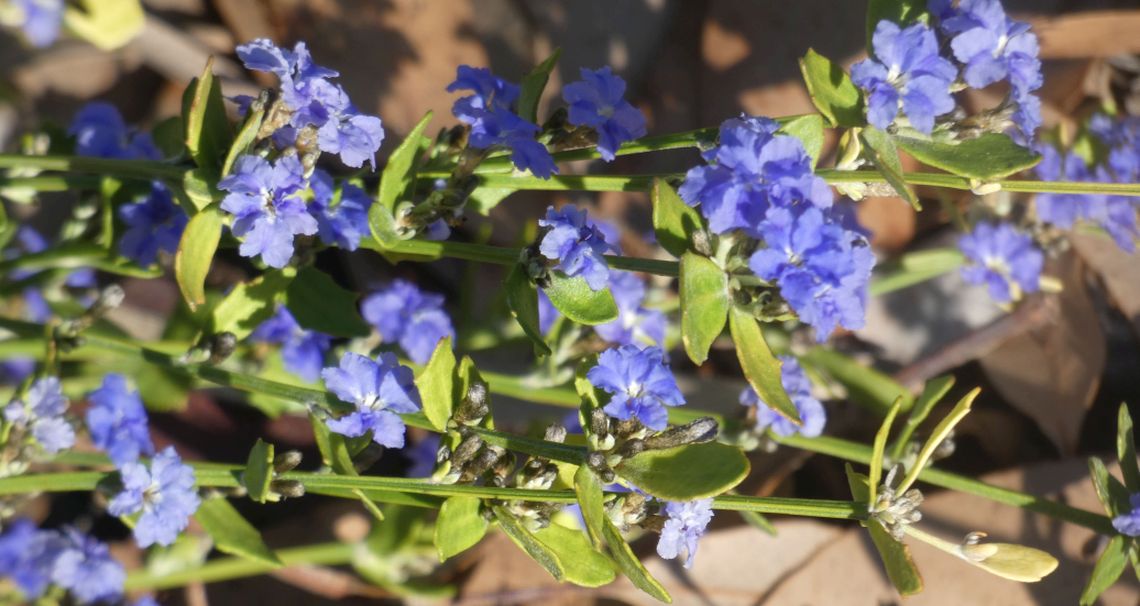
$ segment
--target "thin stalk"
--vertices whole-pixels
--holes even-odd
[[[615,156],[622,156],[677,149],[682,149],[699,147],[701,141],[714,139],[718,130],[715,126],[677,133],[644,137],[633,141],[626,142],[615,152]],[[581,148],[554,152],[551,154],[555,162],[564,162],[595,159],[602,158],[594,146]],[[473,172],[477,174],[494,172],[513,167],[507,152],[500,152],[489,157]]]
[[[85,190],[96,189],[100,187],[102,180],[100,176],[78,175],[47,175],[45,176],[23,177],[0,177],[0,188],[13,188],[30,189],[40,192],[60,192],[81,189]]]
[[[272,565],[241,557],[226,557],[208,561],[198,566],[160,575],[145,569],[133,570],[127,577],[124,587],[124,591],[159,590],[183,586],[194,582],[211,583],[265,574],[278,569]],[[357,546],[345,543],[331,542],[277,550],[273,552],[285,566],[304,565],[316,565],[334,566],[350,563]]]
[[[129,178],[181,180],[187,168],[156,161],[112,159],[80,156],[46,156],[15,154],[0,154],[0,168],[22,168],[113,176]]]

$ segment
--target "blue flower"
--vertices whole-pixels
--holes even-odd
[[[455,117],[470,127],[468,145],[475,149],[484,149],[496,146],[510,148],[512,161],[519,170],[528,170],[538,177],[548,178],[557,172],[557,168],[549,152],[544,145],[534,139],[542,130],[513,111],[511,104],[519,97],[518,87],[495,76],[487,69],[461,65],[457,70],[457,78],[446,88],[450,92],[469,89],[476,94],[460,98],[453,105],[452,112]]]
[[[368,194],[357,186],[347,183],[343,183],[338,193],[330,174],[319,169],[314,172],[310,181],[310,186],[314,195],[309,209],[315,215],[318,225],[318,234],[322,242],[331,246],[337,246],[349,251],[355,251],[362,237],[369,233],[368,210],[372,202]]]
[[[64,0],[13,0],[12,4],[19,8],[20,14],[20,26],[28,42],[34,46],[42,48],[50,45],[59,37],[65,7]]]
[[[13,401],[4,408],[4,416],[7,421],[17,427],[27,430],[43,450],[50,455],[73,446],[75,441],[75,431],[65,417],[69,402],[62,392],[59,378],[49,376],[39,379],[33,383],[22,400]]]
[[[75,154],[85,156],[118,159],[147,159],[156,160],[161,158],[161,154],[148,133],[142,132],[132,133],[127,127],[120,113],[113,105],[103,102],[90,102],[77,112],[67,132],[76,138]]]
[[[440,443],[439,434],[427,434],[413,446],[404,448],[404,454],[408,457],[410,464],[405,475],[410,478],[422,478],[429,477],[433,474],[436,464],[436,458]]]
[[[608,264],[604,256],[611,248],[607,242],[603,233],[594,223],[588,220],[586,211],[578,209],[572,205],[566,205],[558,210],[548,206],[546,217],[538,221],[539,226],[545,230],[538,248],[543,257],[556,262],[555,268],[572,277],[582,276],[593,291],[604,289],[609,278]]]
[[[220,205],[222,209],[234,215],[232,230],[235,235],[243,239],[238,252],[244,257],[260,256],[269,267],[282,268],[288,263],[294,252],[293,240],[295,235],[314,235],[318,230],[317,221],[309,214],[299,194],[305,184],[302,165],[296,155],[280,157],[274,166],[260,156],[244,155],[237,159],[233,173],[220,181],[218,188],[229,192]]]
[[[31,602],[42,596],[50,583],[55,560],[64,544],[59,534],[53,531],[40,530],[29,519],[19,518],[6,525],[0,536],[0,578],[8,578],[18,587],[24,598]]]
[[[411,360],[419,364],[424,364],[429,360],[439,341],[446,337],[454,337],[454,330],[450,319],[443,308],[445,298],[441,295],[426,293],[407,281],[395,280],[388,287],[364,298],[361,305],[361,311],[364,318],[377,329],[383,343],[398,343]]]
[[[1113,527],[1121,534],[1131,537],[1135,537],[1140,536],[1140,493],[1130,495],[1131,511],[1122,514],[1113,518],[1112,523]]]
[[[874,57],[860,62],[851,68],[852,81],[867,92],[868,121],[876,127],[884,130],[891,125],[901,109],[915,129],[929,134],[933,129],[935,117],[954,110],[954,102],[949,90],[958,73],[952,63],[939,55],[938,42],[933,31],[924,24],[916,24],[903,29],[893,22],[879,21],[873,36]]]
[[[65,528],[62,533],[63,544],[53,564],[51,577],[54,584],[70,591],[73,597],[81,604],[116,600],[121,598],[126,575],[124,568],[111,557],[108,546],[94,538],[84,534],[73,528]]]
[[[959,239],[959,246],[970,263],[961,271],[964,278],[968,283],[987,286],[991,297],[999,303],[1006,303],[1019,299],[1022,293],[1037,292],[1045,256],[1034,244],[1031,236],[1022,233],[1009,224],[979,223],[972,232],[964,235]]]
[[[405,441],[405,425],[398,413],[404,414],[417,412],[421,407],[421,402],[412,371],[408,368],[400,365],[395,355],[383,352],[376,361],[354,353],[344,353],[338,367],[325,368],[322,372],[326,387],[341,400],[356,406],[355,412],[327,422],[328,427],[333,431],[349,437],[356,437],[371,433],[373,440],[380,445],[391,448],[403,448]]]
[[[140,514],[135,523],[133,531],[137,543],[144,548],[154,544],[170,545],[187,526],[190,518],[199,507],[200,501],[195,485],[195,474],[190,466],[183,464],[173,447],[168,447],[151,458],[149,467],[141,462],[129,462],[119,466],[123,489],[110,500],[107,511],[116,516],[125,516]]]
[[[568,84],[563,88],[563,98],[569,106],[569,122],[574,125],[587,126],[595,129],[599,137],[597,148],[605,161],[612,161],[617,150],[623,142],[639,138],[646,134],[646,123],[643,114],[623,98],[626,88],[626,81],[612,73],[610,67],[606,66],[598,70],[580,69],[581,81]]]
[[[611,322],[595,326],[594,331],[608,342],[619,345],[652,345],[665,346],[666,319],[664,313],[658,310],[645,309],[642,305],[645,295],[645,285],[642,279],[630,272],[610,272],[609,289],[613,294],[619,313],[618,318]]]
[[[257,327],[251,335],[252,340],[276,344],[282,347],[281,353],[285,368],[309,382],[316,381],[325,365],[325,358],[331,346],[331,336],[319,332],[302,328],[286,307],[280,307],[275,314]]]
[[[282,100],[293,113],[290,117],[291,129],[282,129],[286,139],[296,139],[296,129],[311,127],[317,130],[318,147],[321,151],[339,155],[346,166],[359,168],[366,162],[375,167],[375,154],[383,141],[384,133],[381,121],[378,117],[361,114],[355,107],[342,87],[328,80],[339,75],[336,71],[315,64],[305,44],[299,41],[291,51],[283,49],[267,39],[257,39],[237,48],[237,54],[248,69],[272,73],[280,79]]]
[[[540,332],[545,335],[551,330],[556,320],[560,317],[560,313],[550,300],[543,289],[538,289],[538,316]]]
[[[611,348],[601,353],[597,365],[588,371],[587,379],[596,387],[612,395],[604,410],[608,415],[621,420],[635,418],[650,429],[659,431],[667,428],[667,412],[665,406],[675,406],[684,404],[685,400],[665,359],[665,352],[659,347],[641,348],[635,345],[624,345],[617,348]]]
[[[820,436],[826,423],[826,412],[822,403],[811,395],[811,383],[803,369],[795,358],[790,356],[779,356],[782,362],[781,381],[783,386],[796,408],[802,423],[797,425],[768,406],[751,387],[747,387],[741,392],[739,400],[742,405],[756,409],[756,430],[763,431],[770,428],[774,434],[785,437],[798,434],[808,437]]]
[[[1088,216],[1087,207],[1091,196],[1084,194],[1039,193],[1035,197],[1035,206],[1038,219],[1063,229],[1071,229],[1077,220]],[[1083,159],[1073,152],[1062,152],[1051,145],[1040,145],[1037,150],[1042,157],[1041,162],[1033,169],[1039,178],[1046,181],[1064,180],[1069,181],[1089,181],[1092,173]]]
[[[875,258],[863,234],[843,224],[842,206],[828,211],[808,206],[772,209],[757,229],[766,247],[754,253],[750,260],[750,267],[757,276],[777,283],[780,293],[801,320],[814,328],[818,340],[822,342],[839,326],[849,329],[861,328],[864,322],[867,287]]]
[[[779,125],[772,119],[743,116],[721,123],[718,146],[704,153],[703,157],[709,165],[690,169],[677,193],[691,206],[700,205],[700,211],[708,220],[710,229],[718,234],[737,229],[752,230],[763,218],[769,208],[806,202],[821,207],[830,207],[833,201],[831,190],[823,180],[813,174],[811,157],[806,152],[800,140],[792,136],[776,134]]]
[[[657,548],[658,555],[665,559],[684,558],[684,568],[691,568],[696,554],[699,540],[704,534],[714,514],[712,509],[713,499],[707,498],[688,502],[668,502],[662,510],[668,517],[662,529]]]
[[[122,255],[144,266],[152,264],[156,261],[160,250],[173,255],[177,249],[184,229],[188,221],[186,213],[174,203],[170,192],[163,184],[155,182],[152,186],[151,192],[140,200],[121,206],[118,210],[118,216],[126,224],[127,230],[123,233],[119,242],[119,250]]]
[[[1029,24],[1012,20],[1007,15],[1000,0],[962,0],[954,13],[942,22],[942,28],[953,35],[950,45],[955,57],[964,65],[963,77],[968,86],[982,88],[1007,78],[1015,90],[1026,92],[1038,89],[1043,81],[1038,55],[1039,49],[1037,38],[1030,30]]]
[[[135,461],[142,455],[154,454],[154,447],[149,434],[147,413],[138,393],[129,389],[124,376],[112,373],[105,375],[101,387],[91,392],[87,397],[91,405],[86,412],[86,424],[93,443],[107,453],[116,466]]]

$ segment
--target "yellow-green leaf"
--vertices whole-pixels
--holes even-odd
[[[783,387],[781,369],[782,363],[771,351],[755,318],[746,312],[734,306],[729,311],[730,330],[745,377],[764,403],[777,412],[795,422],[800,423],[798,411]]]
[[[536,353],[540,355],[548,355],[552,352],[546,343],[539,324],[539,316],[538,295],[536,287],[526,274],[522,266],[516,264],[512,268],[506,279],[504,287],[506,291],[507,302],[512,315],[532,342]]]
[[[682,200],[672,186],[660,178],[654,178],[651,194],[653,208],[652,217],[656,238],[659,244],[672,255],[679,258],[690,249],[693,233],[703,229],[702,219],[697,211]]]
[[[534,533],[535,537],[557,556],[565,575],[565,580],[583,587],[598,587],[608,584],[614,580],[616,575],[613,562],[606,556],[595,548],[585,534],[579,530],[567,528],[557,524],[552,524]]]
[[[271,482],[273,478],[274,445],[263,441],[259,438],[248,455],[246,467],[242,475],[242,484],[246,488],[249,498],[260,503],[265,503],[268,497]]]
[[[440,508],[434,531],[435,544],[442,562],[462,552],[478,543],[484,536],[488,527],[488,522],[482,514],[482,500],[476,497],[454,496],[447,499]]]
[[[818,114],[807,114],[793,117],[781,125],[778,132],[798,138],[811,158],[813,167],[817,165],[824,145],[824,129],[823,118]]]
[[[862,129],[860,136],[866,148],[869,152],[871,161],[900,197],[907,201],[916,211],[922,208],[913,191],[905,179],[894,139],[889,135],[873,127],[869,126]]]
[[[920,162],[964,177],[982,180],[998,179],[1034,167],[1042,158],[1030,150],[1018,144],[1004,134],[988,133],[979,137],[954,143],[937,141],[909,136],[896,136],[895,140],[900,147]]]
[[[832,126],[857,127],[865,124],[862,94],[843,69],[810,48],[807,53],[800,61],[800,68],[813,103]]]
[[[259,533],[224,497],[204,498],[194,517],[214,540],[216,548],[222,552],[248,559],[263,564],[267,564],[276,568],[283,565],[275,553],[266,546]]]
[[[424,414],[434,427],[441,432],[445,429],[454,409],[454,393],[456,359],[452,349],[450,336],[439,341],[428,362],[415,380],[422,401]]]
[[[619,530],[607,517],[603,525],[606,542],[618,568],[634,585],[652,597],[664,603],[672,603],[672,599],[665,587],[650,574],[622,536]]]
[[[205,280],[221,237],[221,232],[224,221],[223,211],[215,204],[211,204],[190,219],[182,235],[174,260],[175,276],[181,292],[192,311],[205,302]]]
[[[602,483],[593,471],[586,465],[580,465],[574,476],[574,488],[579,506],[588,532],[595,545],[600,546],[604,544],[603,524],[606,518]]]
[[[711,345],[724,329],[730,305],[727,274],[710,259],[692,252],[686,252],[681,256],[680,269],[680,296],[682,341],[686,352],[694,363],[700,365],[706,360]]]
[[[416,125],[389,157],[388,161],[382,172],[376,203],[391,213],[411,182],[414,164],[420,149],[422,136],[432,117],[430,110]],[[382,240],[377,234],[377,238]]]
[[[1100,595],[1117,581],[1128,563],[1128,539],[1121,535],[1115,535],[1109,542],[1097,561],[1080,597],[1080,606],[1092,606]]]
[[[220,175],[222,164],[230,149],[233,138],[233,132],[225,111],[224,102],[219,83],[213,75],[213,57],[208,60],[202,75],[194,81],[188,91],[189,99],[187,114],[183,116],[183,122],[186,130],[185,135],[186,148],[199,167],[208,175]]]
[[[549,276],[549,284],[544,290],[554,307],[569,319],[580,324],[591,325],[605,324],[618,318],[618,308],[611,292],[608,288],[596,291],[591,289],[583,277],[570,277],[560,271],[550,271]]]
[[[668,449],[646,451],[623,460],[614,470],[620,477],[653,496],[670,501],[690,501],[720,495],[737,486],[747,475],[750,469],[750,463],[739,448],[718,442],[686,445]]]
[[[64,25],[75,36],[86,40],[102,50],[112,50],[122,47],[132,40],[145,26],[145,14],[139,0],[81,0],[82,9],[74,6],[67,6],[64,13]]]

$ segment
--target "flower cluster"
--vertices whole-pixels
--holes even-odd
[[[252,340],[281,346],[281,355],[286,369],[307,381],[316,381],[325,365],[325,358],[331,346],[331,336],[322,333],[302,328],[288,309],[281,306],[274,315],[256,328],[251,335]]]
[[[746,388],[740,393],[739,402],[743,405],[753,409],[755,416],[755,430],[762,432],[769,429],[778,436],[785,437],[798,434],[808,437],[816,437],[821,435],[826,421],[826,412],[822,403],[811,395],[811,381],[794,357],[784,355],[779,357],[782,362],[781,377],[782,385],[795,407],[802,423],[798,425],[769,407],[751,387]]]
[[[326,387],[341,400],[354,406],[355,412],[326,422],[331,431],[350,437],[357,437],[369,434],[376,443],[389,448],[403,448],[405,440],[405,425],[399,414],[414,413],[422,407],[411,369],[400,365],[395,355],[388,353],[382,353],[376,361],[355,353],[344,353],[338,367],[325,368],[322,373]]]
[[[362,237],[368,233],[368,221],[367,214],[372,201],[368,194],[358,186],[348,183],[343,184],[337,189],[331,176],[325,171],[318,169],[313,172],[309,185],[314,195],[309,207],[317,222],[319,239],[327,245],[336,246],[348,251],[356,250]]]
[[[457,68],[457,78],[446,88],[450,92],[468,90],[475,93],[458,99],[453,105],[452,114],[470,128],[468,145],[475,149],[487,149],[495,147],[503,147],[510,150],[512,162],[520,170],[528,170],[538,177],[547,178],[558,171],[553,159],[544,145],[536,140],[541,128],[519,115],[513,107],[520,94],[519,87],[496,76],[488,69],[462,65]]]
[[[104,377],[101,387],[88,394],[90,404],[85,418],[88,431],[95,446],[107,452],[113,463],[119,466],[139,460],[140,455],[153,455],[155,450],[149,434],[147,413],[138,393],[130,390],[125,377],[111,372]]]
[[[580,69],[581,81],[568,84],[563,88],[563,98],[569,106],[568,119],[572,125],[592,127],[598,134],[597,150],[605,161],[612,161],[621,143],[644,136],[646,132],[645,117],[624,98],[627,83],[621,78],[613,74],[608,66],[596,70]]]
[[[30,604],[44,596],[52,585],[69,592],[79,604],[114,601],[122,598],[126,574],[123,566],[112,558],[107,545],[70,527],[59,530],[42,530],[26,519],[18,519],[8,525],[0,536],[0,578],[10,579]]]
[[[962,275],[968,283],[987,286],[990,296],[999,303],[1008,303],[1019,299],[1023,293],[1037,292],[1045,256],[1035,245],[1031,236],[1021,232],[1011,225],[1004,223],[997,224],[984,222],[976,225],[973,231],[959,238],[959,246],[969,262],[962,270]]]
[[[602,352],[596,365],[587,372],[587,378],[591,384],[612,396],[604,408],[605,413],[619,420],[636,419],[649,429],[660,431],[667,427],[668,417],[666,407],[682,405],[685,401],[665,358],[665,353],[660,347],[648,347],[643,349],[635,345],[625,345]]]
[[[707,498],[689,502],[667,502],[661,511],[667,516],[657,546],[657,554],[664,559],[683,558],[685,568],[692,568],[699,540],[703,536],[714,514],[712,509],[713,499]]]
[[[912,128],[928,134],[934,130],[936,118],[954,111],[955,103],[952,94],[960,78],[967,86],[980,89],[1002,81],[1010,83],[1009,101],[1013,108],[1011,119],[1019,140],[1029,144],[1041,123],[1039,99],[1033,94],[1042,84],[1038,42],[1027,24],[1010,19],[999,0],[962,0],[955,5],[952,0],[931,0],[929,9],[937,22],[935,29],[922,22],[903,27],[890,21],[879,21],[872,36],[873,57],[852,66],[852,81],[866,92],[868,122],[879,129],[888,129],[901,113]],[[941,55],[946,48],[955,61]]]
[[[1125,183],[1140,180],[1140,122],[1134,118],[1113,119],[1099,114],[1089,120],[1089,133],[1108,150],[1103,160],[1092,166],[1076,151],[1065,151],[1048,144],[1039,145],[1037,150],[1043,158],[1034,170],[1040,179],[1048,181],[1054,180]],[[1122,250],[1129,252],[1135,251],[1135,241],[1140,235],[1136,215],[1136,199],[1125,196],[1051,193],[1035,195],[1036,216],[1038,220],[1062,229],[1071,229],[1079,221],[1095,224],[1106,231]]]
[[[781,294],[802,321],[814,327],[818,340],[825,340],[838,325],[852,330],[863,326],[867,284],[875,261],[864,232],[846,207],[834,203],[830,187],[813,172],[811,159],[798,138],[778,133],[778,123],[765,118],[742,116],[721,124],[719,145],[703,154],[709,165],[692,168],[678,192],[689,205],[698,206],[714,233],[723,234],[738,230],[763,242],[763,247],[753,254],[748,265],[759,278],[777,283]]]
[[[380,118],[359,113],[342,87],[330,80],[339,74],[335,71],[315,64],[305,44],[299,41],[291,51],[281,48],[268,39],[258,39],[237,48],[237,54],[248,69],[271,73],[277,76],[280,82],[280,98],[289,117],[288,125],[275,134],[275,141],[298,144],[305,138],[301,131],[315,131],[317,147],[322,152],[338,155],[346,166],[358,168],[367,163],[374,167],[376,153],[385,137]]]
[[[414,363],[423,364],[429,360],[439,341],[455,334],[449,317],[444,309],[444,299],[442,295],[426,293],[411,283],[403,280],[395,280],[387,287],[364,298],[361,304],[361,314],[379,333],[383,343],[397,343]]]
[[[243,238],[238,252],[246,257],[260,256],[269,267],[282,268],[288,263],[294,252],[293,238],[297,235],[312,235],[318,232],[318,222],[309,212],[300,194],[306,188],[301,161],[295,156],[283,156],[274,163],[258,156],[244,155],[237,159],[232,174],[219,181],[218,188],[228,193],[222,201],[221,208],[235,216],[231,229],[236,236]]]
[[[571,277],[583,277],[592,290],[600,290],[606,287],[610,274],[609,267],[604,255],[614,249],[599,226],[587,218],[587,212],[566,204],[559,210],[549,207],[545,216],[537,222],[543,230],[539,246],[539,253],[547,259],[556,263],[554,268]]]
[[[65,415],[70,401],[63,395],[59,378],[48,376],[36,380],[21,399],[9,403],[3,410],[3,419],[12,427],[26,432],[44,453],[53,454],[69,448],[75,444],[75,431]]]

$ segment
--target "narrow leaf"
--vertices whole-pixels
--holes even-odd
[[[600,546],[604,544],[604,538],[603,525],[606,518],[602,485],[595,472],[586,465],[580,465],[574,477],[574,488],[582,515],[588,532],[595,545]]]
[[[781,370],[782,362],[774,356],[764,338],[759,325],[754,317],[742,310],[732,306],[729,313],[730,330],[745,377],[764,403],[777,412],[797,423],[800,422],[798,411],[783,387]]]
[[[322,463],[338,474],[352,476],[358,475],[348,450],[344,437],[329,430],[324,420],[310,412],[309,417],[315,440],[322,458]]]
[[[255,111],[251,111],[246,118],[244,123],[230,147],[224,160],[221,175],[225,176],[229,175],[234,164],[241,155],[246,154],[255,141],[261,127],[264,114],[264,108]]]
[[[869,152],[871,161],[900,197],[907,201],[916,211],[921,209],[921,205],[918,201],[913,191],[905,180],[897,147],[891,136],[873,127],[869,126],[862,129],[860,136],[866,148]]]
[[[760,530],[773,537],[778,536],[777,529],[771,521],[764,515],[753,511],[742,511],[738,512],[743,520],[751,526]]]
[[[585,279],[579,276],[571,278],[560,271],[551,271],[549,275],[549,284],[544,290],[554,307],[569,319],[580,324],[591,325],[603,324],[618,319],[618,309],[610,289],[604,289],[595,291],[590,288]]]
[[[357,294],[342,287],[325,273],[313,267],[309,266],[300,269],[285,291],[285,304],[301,327],[334,336],[347,338],[365,336],[370,332],[369,326],[363,319],[358,311]]]
[[[648,493],[661,499],[671,501],[690,501],[720,495],[736,487],[747,475],[750,469],[750,463],[739,448],[718,442],[711,442],[676,447],[671,449],[646,451],[625,459],[615,468],[615,472],[622,478]]]
[[[204,499],[194,516],[208,534],[213,538],[216,548],[223,552],[275,567],[283,565],[276,555],[264,543],[259,533],[225,498],[217,497]]]
[[[535,538],[555,554],[563,568],[565,580],[583,587],[598,587],[611,583],[616,575],[613,562],[606,556],[593,546],[585,534],[579,530],[565,527],[558,524],[552,524],[534,533]]]
[[[1091,478],[1098,498],[1104,506],[1109,517],[1115,517],[1130,511],[1130,495],[1127,489],[1120,481],[1110,474],[1104,464],[1099,458],[1091,457],[1089,461]]]
[[[656,238],[659,244],[672,255],[679,258],[690,249],[693,233],[702,229],[702,221],[698,212],[683,201],[676,192],[674,188],[661,178],[654,178],[651,194],[653,208],[652,217]]]
[[[434,531],[435,543],[441,563],[477,544],[484,536],[488,527],[488,522],[481,512],[482,502],[478,497],[454,496],[447,499],[440,508]]]
[[[389,248],[400,242],[403,238],[397,230],[395,220],[390,209],[379,203],[375,203],[369,208],[368,217],[370,230],[372,235],[380,245],[381,249]]]
[[[218,205],[212,204],[190,218],[182,236],[174,259],[175,276],[182,294],[192,311],[205,302],[205,280],[221,237],[224,215]]]
[[[277,295],[289,286],[292,279],[292,271],[272,270],[249,282],[238,284],[211,311],[210,333],[231,332],[240,340],[245,338],[263,322],[274,314]]]
[[[1118,459],[1125,485],[1130,492],[1140,492],[1140,467],[1138,467],[1133,425],[1131,417],[1126,403],[1122,403],[1118,412],[1118,428],[1117,443]]]
[[[537,123],[537,114],[538,106],[550,75],[560,58],[561,50],[557,48],[547,59],[537,66],[528,74],[524,77],[520,85],[520,96],[518,102],[518,115],[530,122]]]
[[[451,344],[451,337],[446,337],[439,341],[430,359],[415,380],[422,401],[424,414],[438,432],[445,430],[454,409],[454,391],[456,360]]]
[[[727,274],[710,259],[692,252],[686,252],[681,256],[680,269],[680,296],[682,341],[687,354],[695,364],[700,365],[706,360],[711,345],[724,329],[730,305]]]
[[[210,175],[218,175],[224,159],[230,148],[233,136],[230,124],[226,115],[221,89],[213,74],[213,57],[208,60],[202,75],[194,83],[188,114],[182,117],[186,129],[185,138],[187,150],[197,165]]]
[[[520,548],[537,563],[545,569],[557,580],[562,581],[565,577],[565,570],[556,553],[548,546],[533,535],[516,519],[507,511],[501,507],[495,507],[493,510],[495,517],[504,533]]]
[[[824,129],[823,118],[818,114],[807,114],[794,117],[782,125],[779,130],[781,133],[798,138],[811,158],[813,167],[817,165],[824,145]]]
[[[185,209],[191,217],[213,204],[222,200],[221,192],[215,186],[217,180],[209,175],[201,168],[195,168],[184,173],[182,181],[182,188],[172,188],[174,195],[182,200],[182,194],[186,195],[182,204],[185,208],[189,202],[189,207]]]
[[[952,375],[944,375],[930,380],[925,385],[921,394],[912,407],[903,428],[890,449],[891,460],[897,461],[917,429],[933,409],[945,396],[956,382]]]
[[[899,411],[901,399],[896,399],[877,432],[873,442],[871,459],[869,464],[868,485],[868,507],[873,509],[877,496],[877,490],[881,480],[885,447],[894,420]]]
[[[273,444],[265,442],[259,438],[250,452],[247,459],[246,467],[242,475],[242,484],[246,488],[249,498],[259,503],[265,503],[269,494],[270,484],[273,478],[273,470],[274,448]]]
[[[1127,548],[1128,542],[1127,538],[1121,535],[1115,535],[1109,542],[1097,561],[1080,597],[1080,606],[1091,606],[1096,603],[1098,597],[1118,580],[1128,563]]]
[[[982,180],[999,179],[1033,167],[1041,160],[1040,156],[1016,143],[1004,134],[988,133],[980,137],[955,143],[937,142],[932,140],[906,136],[898,136],[894,139],[902,149],[921,162],[960,176]]]
[[[377,522],[385,522],[386,516],[374,500],[367,495],[362,489],[357,488],[352,490],[352,493],[359,499],[361,503]]]
[[[637,557],[616,526],[607,518],[604,523],[605,540],[620,571],[638,588],[655,599],[665,603],[672,603],[671,597],[663,585],[652,576]]]
[[[521,265],[516,264],[511,269],[508,275],[504,286],[508,305],[512,315],[520,325],[524,332],[531,340],[538,355],[550,355],[551,351],[545,340],[540,328],[539,319],[538,294],[535,286],[529,278]]]
[[[906,476],[897,488],[899,494],[905,492],[917,479],[920,473],[924,470],[937,448],[950,434],[958,423],[970,412],[973,402],[981,392],[981,388],[974,388],[959,400],[955,406],[934,428],[916,457]]]
[[[908,546],[894,539],[877,519],[870,519],[867,524],[873,543],[887,572],[888,577],[899,593],[903,596],[915,595],[923,590],[923,580],[913,561]]]
[[[391,214],[411,182],[413,173],[412,169],[419,153],[423,134],[432,117],[430,110],[413,128],[401,143],[391,154],[381,176],[376,204],[384,208]]]
[[[858,127],[865,124],[862,94],[842,68],[810,48],[807,53],[800,61],[801,72],[813,103],[823,116],[827,118],[831,126]]]

